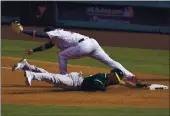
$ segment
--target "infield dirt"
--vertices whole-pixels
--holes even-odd
[[[62,89],[58,88],[54,88],[53,85],[48,84],[44,82],[40,82],[34,81],[33,80],[32,87],[26,87],[24,79],[23,72],[21,71],[12,72],[10,69],[4,69],[3,67],[2,72],[2,104],[23,104],[46,105],[56,105],[79,106],[122,106],[145,107],[149,107],[168,108],[169,106],[169,90],[160,90],[154,91],[139,89],[132,89],[123,87],[118,85],[119,86],[113,86],[109,88],[107,92],[91,92],[69,91],[65,91]],[[141,74],[135,73],[137,76],[141,78],[144,82],[149,83],[153,83],[169,85],[168,77],[153,75]],[[97,68],[92,68],[88,67],[78,66],[69,65],[69,71],[82,71],[85,73],[82,75],[87,75],[90,73],[94,74],[100,72],[106,72],[108,71],[103,69]],[[50,72],[58,72],[58,65],[56,64],[45,62],[38,61],[28,60],[31,64],[34,64],[47,70]],[[2,58],[2,66],[5,67],[11,67],[12,65],[20,60],[19,58],[3,57]]]

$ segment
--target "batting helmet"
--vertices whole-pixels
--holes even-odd
[[[44,28],[44,32],[46,32],[54,30],[55,28],[51,26]]]
[[[121,79],[124,77],[124,73],[119,69],[118,68],[111,70],[111,73],[117,73]]]

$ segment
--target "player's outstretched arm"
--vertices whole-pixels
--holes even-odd
[[[12,22],[11,24],[13,31],[14,31],[19,34],[20,33],[26,34],[34,37],[45,38],[51,38],[46,34],[48,33],[43,32],[39,32],[35,30],[30,30],[22,28],[24,27],[17,21]]]
[[[128,81],[124,81],[124,84],[121,83],[122,85],[133,88],[136,88],[136,84],[132,82]]]
[[[38,52],[50,49],[51,48],[55,45],[51,43],[53,42],[50,41],[46,43],[45,44],[32,49],[28,50],[25,51],[25,53],[29,55],[33,53],[34,52]]]
[[[44,38],[50,38],[47,33],[43,32],[39,32],[35,30],[32,30],[28,29],[30,30],[25,29],[24,28],[21,32],[28,35],[35,37]]]
[[[139,79],[135,78],[133,78],[130,80],[129,80],[125,77],[122,79],[121,80],[119,76],[116,72],[115,75],[116,73],[116,77],[117,79],[119,84],[127,87],[136,88],[144,88],[148,85],[144,84],[141,84]]]
[[[146,84],[141,84],[140,82],[138,83],[126,80],[125,81],[121,80],[122,82],[119,84],[132,88],[147,88],[149,86]]]

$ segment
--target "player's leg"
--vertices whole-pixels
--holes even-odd
[[[33,80],[44,81],[51,84],[55,84],[56,82],[55,77],[54,79],[54,74],[48,73],[38,73],[29,71],[25,71],[25,75],[24,75],[26,80],[26,84],[30,86],[31,86],[31,81]]]
[[[95,49],[93,53],[91,54],[91,58],[92,57],[100,61],[113,68],[113,69],[117,68],[123,71],[125,75],[125,76],[130,77],[134,76],[132,73],[122,66],[119,62],[115,61],[111,58],[109,56],[100,46],[96,40],[93,40],[94,42],[93,41],[94,45],[94,49]]]
[[[59,57],[60,71],[61,74],[67,74],[67,60],[70,59],[77,59],[85,56],[89,56],[87,55],[92,52],[92,47],[90,41],[86,40],[80,43],[76,46],[68,48],[64,50],[59,53]]]
[[[38,73],[27,71],[25,71],[25,76],[26,84],[29,86],[31,86],[31,81],[34,80],[40,81],[44,81],[48,83],[53,84],[54,86],[69,90],[74,90],[72,89],[76,90],[76,87],[73,86],[75,86],[73,82],[73,79],[68,76],[69,75],[65,75],[50,73]]]
[[[34,65],[29,64],[26,59],[23,59],[17,63],[13,65],[12,70],[12,71],[19,70],[25,70],[34,72],[45,73],[49,73],[44,69],[40,68]]]

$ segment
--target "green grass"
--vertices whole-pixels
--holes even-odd
[[[169,76],[169,51],[159,50],[142,49],[132,48],[109,47],[104,46],[103,45],[103,49],[108,53],[110,57],[119,62],[126,68],[132,72],[138,72],[151,74],[155,74]],[[37,46],[44,43],[44,42],[31,41],[11,40],[3,40],[1,41],[2,47],[1,51],[2,56],[25,57],[24,58],[40,60],[54,62],[58,62],[58,57],[57,55],[59,51],[59,49],[53,48],[47,51],[31,54],[33,55],[25,55],[24,52],[27,49],[29,49]],[[70,64],[79,65],[83,65],[96,67],[100,67],[110,69],[109,67],[98,61],[87,57],[86,58],[82,58],[77,60],[69,60],[68,63]]]
[[[169,109],[167,108],[131,108],[121,107],[123,108],[117,107],[118,108],[112,107],[84,107],[68,106],[43,106],[25,105],[11,105],[3,104],[2,107],[2,116],[38,116],[36,115],[43,116],[169,116]]]

